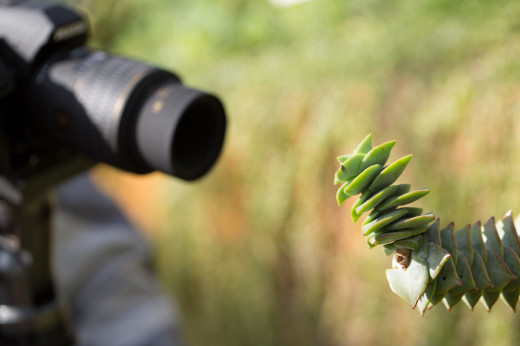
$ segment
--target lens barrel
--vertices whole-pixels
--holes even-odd
[[[218,98],[210,94],[184,86],[176,75],[141,62],[97,51],[89,51],[81,47],[66,54],[55,56],[39,70],[32,85],[30,105],[37,105],[31,110],[38,131],[59,145],[67,146],[92,158],[135,173],[147,173],[156,169],[185,180],[193,180],[202,176],[211,168],[218,157],[223,144],[226,127],[226,118],[224,108]]]

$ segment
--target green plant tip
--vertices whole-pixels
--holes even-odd
[[[403,206],[416,201],[429,194],[430,190],[422,189],[410,191],[410,184],[393,185],[401,175],[413,156],[405,156],[388,165],[386,163],[396,142],[391,141],[372,147],[372,135],[368,134],[351,154],[337,156],[340,166],[334,177],[334,184],[341,184],[336,195],[338,206],[351,196],[360,195],[351,208],[351,217],[355,223],[364,213],[368,213],[361,227],[370,248],[381,244],[386,255],[393,255],[393,267],[385,272],[392,291],[409,303],[412,308],[418,307],[421,316],[435,305],[442,301],[449,312],[461,300],[471,309],[480,301],[488,312],[500,297],[514,312],[520,296],[520,236],[510,211],[498,221],[491,217],[483,226],[479,221],[454,232],[453,222],[441,229],[440,220],[431,213],[423,214],[421,208]]]

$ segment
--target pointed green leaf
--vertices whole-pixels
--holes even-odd
[[[493,306],[498,300],[500,296],[501,292],[499,291],[490,291],[484,290],[482,297],[480,301],[484,306],[487,311],[490,312]]]
[[[397,185],[393,185],[386,188],[375,194],[365,201],[361,205],[356,207],[355,214],[362,214],[372,209],[373,209],[387,198],[395,193],[399,189]]]
[[[481,300],[485,308],[490,311],[492,307],[498,299],[503,288],[507,286],[507,284],[516,278],[511,272],[499,255],[494,249],[487,249],[488,254],[488,261],[486,264],[486,269],[494,287],[484,290],[483,295]]]
[[[372,134],[368,134],[361,142],[358,146],[354,151],[354,154],[361,153],[365,154],[369,152],[371,150],[372,146]]]
[[[507,266],[510,270],[515,277],[516,275],[516,279],[512,280],[504,289],[504,291],[520,290],[520,259],[518,255],[508,246],[504,246],[504,261]]]
[[[475,290],[466,293],[463,295],[462,300],[471,310],[473,310],[475,305],[476,305],[482,296],[483,290]]]
[[[471,245],[470,230],[470,225],[466,225],[465,227],[455,232],[454,234],[457,245],[457,248],[459,252],[463,253],[466,257],[471,267],[473,260],[473,250]]]
[[[408,217],[414,217],[419,216],[422,214],[423,210],[422,208],[408,207],[399,208],[402,210],[406,210],[409,212],[405,215]]]
[[[471,268],[472,275],[477,286],[477,290],[473,290],[465,293],[462,299],[472,311],[474,307],[478,302],[482,295],[484,290],[494,286],[493,285],[486,271],[484,262],[478,252],[474,252],[473,255],[474,255],[473,262]]]
[[[422,215],[408,218],[397,221],[388,227],[388,230],[391,231],[404,229],[415,228],[423,226],[429,223],[435,219],[434,215],[431,213]]]
[[[397,160],[385,168],[376,178],[368,188],[369,191],[375,192],[380,190],[394,183],[402,173],[411,159],[413,155],[409,155]]]
[[[428,307],[428,310],[430,310],[436,305],[444,299],[446,295],[446,293],[440,293],[436,290],[435,294],[431,297],[430,303]],[[438,285],[439,285],[438,281],[437,284]]]
[[[363,226],[362,225],[362,230],[363,234],[368,236],[369,234],[374,232],[395,221],[407,214],[407,210],[397,209],[382,215],[373,221]]]
[[[504,217],[498,221],[496,225],[498,233],[503,245],[512,248],[515,253],[520,254],[520,241],[512,216],[512,212],[508,211]]]
[[[380,216],[390,212],[393,211],[397,210],[398,209],[384,211],[384,212],[379,210],[376,208],[368,215],[362,223],[362,226],[364,226],[380,218]]]
[[[478,252],[474,252],[474,260],[472,265],[471,270],[473,277],[478,289],[481,290],[493,288],[493,284],[488,274],[483,260]]]
[[[351,210],[351,217],[354,223],[357,222],[357,221],[361,215],[361,213],[356,213],[356,210],[363,202],[361,198],[357,200],[356,201],[352,207]]]
[[[455,306],[461,300],[464,295],[463,293],[461,294],[455,294],[451,293],[451,290],[447,292],[442,300],[448,312],[450,312],[453,306]]]
[[[429,256],[429,243],[427,233],[426,235],[426,232],[420,235],[423,239],[421,242],[421,244],[417,252],[419,257],[420,256],[423,259],[427,260]]]
[[[457,266],[456,270],[462,283],[461,286],[455,287],[448,291],[444,297],[443,301],[448,311],[456,304],[461,300],[465,293],[472,291],[476,291],[477,287],[473,279],[470,268],[469,263],[464,254],[460,252],[458,255],[459,260]]]
[[[439,233],[441,240],[442,248],[446,250],[451,254],[454,261],[455,266],[457,266],[458,261],[457,252],[457,245],[456,245],[453,231],[454,227],[454,223],[452,221],[449,225],[439,231]]]
[[[420,208],[403,207],[403,208],[396,209],[392,209],[384,210],[382,211],[377,208],[374,209],[367,217],[363,222],[362,224],[363,226],[374,221],[374,220],[378,219],[383,215],[385,215],[393,211],[398,210],[406,210],[407,212],[405,215],[408,217],[412,217],[416,216],[421,215],[423,210]]]
[[[482,230],[483,240],[485,244],[487,249],[491,248],[495,250],[502,259],[503,257],[503,249],[502,244],[500,239],[495,225],[495,220],[493,216],[483,225]]]
[[[408,204],[413,202],[423,197],[431,191],[427,189],[416,190],[411,192],[400,195],[388,200],[378,208],[382,210]]]
[[[341,164],[343,164],[346,160],[352,156],[352,154],[348,154],[346,155],[342,155],[337,157],[338,162]]]
[[[428,251],[429,255],[426,260],[427,260],[429,271],[430,278],[433,280],[437,277],[443,267],[450,257],[450,254],[445,250],[435,243],[429,242],[428,245]]]
[[[431,303],[431,300],[435,294],[436,286],[437,282],[434,280],[429,282],[426,289],[424,293],[420,298],[417,304],[417,307],[422,317]]]
[[[493,288],[490,288],[485,291],[494,292],[501,291],[508,283],[516,278],[511,272],[505,263],[499,255],[494,249],[487,249],[488,261],[486,264],[486,270],[493,284]]]
[[[395,141],[390,141],[377,146],[370,150],[365,156],[361,164],[360,170],[362,171],[367,168],[373,165],[378,164],[383,166],[386,162],[395,143]]]
[[[394,244],[385,244],[383,247],[383,253],[388,256],[392,255],[395,251],[395,247]]]
[[[469,264],[466,257],[463,253],[458,253],[459,261],[456,267],[456,271],[458,275],[462,285],[454,287],[447,293],[455,296],[460,296],[460,298],[467,292],[477,290],[477,286],[473,278]]]
[[[409,249],[415,251],[417,251],[422,244],[424,239],[424,237],[420,235],[416,236],[415,236],[405,239],[393,243],[395,249],[396,248],[402,248]]]
[[[433,242],[439,245],[441,245],[440,237],[439,232],[440,219],[438,217],[430,226],[427,231],[428,238],[430,242]]]
[[[516,306],[518,302],[520,294],[520,290],[515,290],[517,291],[506,292],[508,291],[502,291],[501,296],[504,302],[511,307],[514,312],[516,312]]]
[[[471,242],[474,253],[477,252],[480,256],[484,262],[485,265],[487,262],[487,253],[485,245],[482,238],[481,229],[481,225],[480,221],[477,221],[476,223],[471,226],[470,232]]]
[[[367,237],[367,242],[370,247],[381,244],[385,244],[393,242],[404,239],[408,237],[419,235],[426,232],[427,226],[417,228],[413,229],[407,229],[399,231],[393,232],[385,232],[384,230],[380,230],[372,233]]]
[[[392,291],[409,303],[412,308],[416,307],[417,302],[426,289],[428,282],[428,271],[426,261],[417,256],[413,251],[411,257],[410,264],[406,270],[398,269],[390,269],[386,270],[386,276]]]
[[[447,292],[454,287],[461,285],[461,282],[457,274],[455,266],[452,259],[450,257],[442,268],[438,275],[436,279],[437,281],[436,295],[443,295],[438,301],[442,300],[442,299]]]
[[[341,205],[344,201],[350,197],[350,196],[344,193],[344,188],[350,183],[346,182],[337,190],[336,198],[337,200],[338,206],[342,206]]]
[[[362,193],[365,188],[371,184],[378,174],[382,171],[383,167],[377,164],[367,168],[349,183],[343,190],[344,193],[350,196],[353,196]]]
[[[351,156],[344,162],[342,164],[336,173],[335,177],[335,181],[346,182],[352,179],[357,176],[360,172],[360,166],[365,154],[355,154]]]

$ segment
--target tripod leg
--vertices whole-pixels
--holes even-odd
[[[26,201],[20,205],[13,205],[1,200],[0,216],[0,345],[71,345],[73,341],[71,330],[68,325],[63,306],[56,298],[52,274],[50,268],[51,231],[50,224],[50,214],[51,207],[48,198],[44,197]]]

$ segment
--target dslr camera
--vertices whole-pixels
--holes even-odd
[[[142,62],[85,48],[88,35],[88,22],[81,16],[64,6],[33,0],[0,0],[0,174],[9,175],[30,171],[32,166],[47,164],[56,159],[79,154],[97,162],[104,162],[130,172],[145,173],[158,170],[185,180],[194,180],[205,174],[214,163],[220,153],[225,134],[226,118],[222,103],[213,95],[184,86],[175,74]],[[3,162],[10,156],[12,162]]]
[[[130,172],[145,173],[157,170],[188,181],[201,177],[212,167],[220,153],[225,136],[226,118],[223,105],[215,95],[184,86],[176,74],[145,63],[86,47],[89,25],[77,12],[60,5],[34,0],[0,0],[0,345],[72,345],[74,339],[64,306],[57,297],[51,269],[51,218],[52,204],[47,194],[53,186],[100,161]]]

